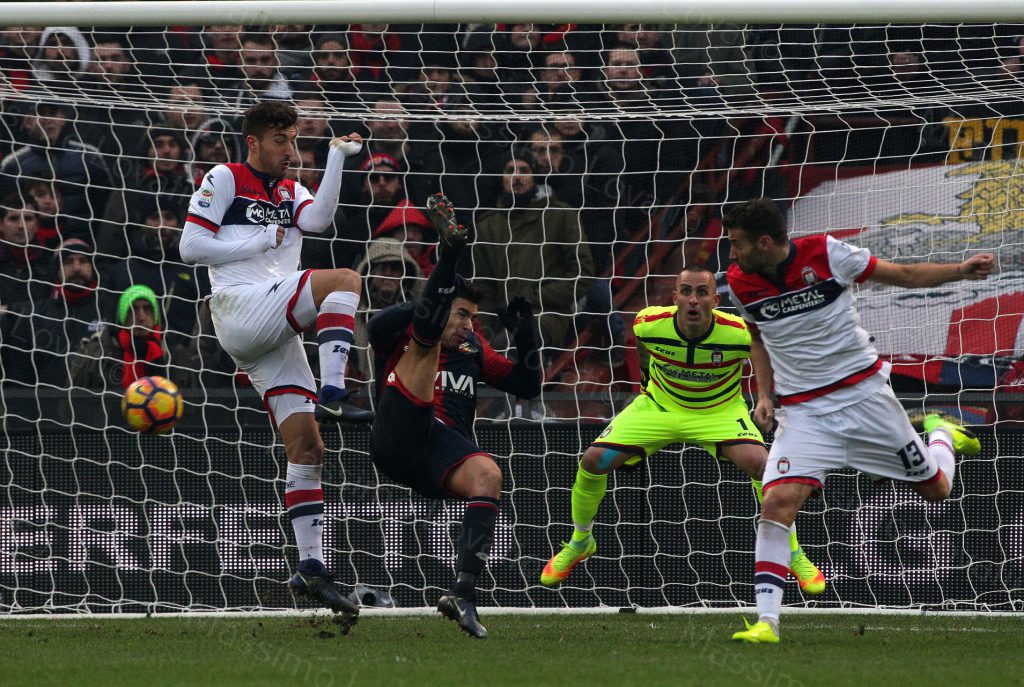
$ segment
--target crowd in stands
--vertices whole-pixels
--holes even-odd
[[[429,193],[445,192],[477,235],[464,271],[478,277],[487,297],[481,309],[490,314],[514,295],[528,297],[538,307],[547,361],[572,346],[583,326],[597,326],[611,366],[622,362],[628,318],[615,310],[615,285],[639,271],[646,251],[619,252],[626,243],[663,238],[656,215],[667,207],[741,200],[775,191],[769,154],[751,161],[724,193],[710,191],[688,177],[721,138],[738,133],[721,115],[673,116],[697,107],[710,114],[732,102],[799,93],[859,94],[934,88],[972,73],[1003,80],[1021,74],[1024,47],[1013,27],[856,27],[702,26],[678,27],[539,25],[417,27],[366,24],[328,27],[292,25],[258,28],[229,25],[112,30],[12,27],[0,30],[0,347],[3,385],[114,388],[159,369],[183,386],[243,383],[216,344],[203,298],[210,292],[204,269],[184,265],[176,248],[185,210],[198,180],[216,164],[245,159],[239,117],[246,107],[265,99],[290,100],[301,112],[295,176],[315,193],[330,137],[357,131],[369,140],[360,154],[347,160],[335,230],[305,240],[302,267],[351,267],[367,277],[362,302],[368,312],[414,296],[434,262],[434,232],[421,209]],[[781,123],[753,117],[749,136],[780,136]],[[366,379],[370,369],[364,351],[351,360],[350,374]],[[729,167],[728,148],[713,164]]]

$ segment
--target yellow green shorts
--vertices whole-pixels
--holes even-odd
[[[763,437],[749,415],[749,409],[741,396],[733,402],[707,411],[689,411],[665,410],[646,395],[641,394],[613,419],[591,445],[607,448],[632,456],[626,464],[634,464],[672,443],[685,443],[699,445],[717,458],[721,458],[719,448],[722,443],[755,443],[763,445]]]

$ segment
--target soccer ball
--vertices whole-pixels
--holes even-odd
[[[159,434],[166,432],[173,428],[183,414],[183,403],[181,395],[176,385],[168,379],[158,376],[151,376],[138,379],[127,388],[121,402],[122,414],[128,426],[132,429],[142,433]]]

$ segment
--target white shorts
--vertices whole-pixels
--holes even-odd
[[[798,406],[790,406],[778,411],[779,425],[769,455],[763,479],[765,492],[774,485],[790,482],[808,484],[821,489],[827,472],[850,467],[876,479],[889,479],[907,482],[926,483],[938,479],[940,474],[937,462],[930,454],[927,446],[911,425],[902,406],[888,385],[884,385],[874,394],[850,406],[825,414],[802,413]]]
[[[316,385],[299,335],[315,322],[317,312],[313,298],[310,277],[312,269],[254,284],[229,287],[215,293],[210,302],[212,318],[219,342],[249,379],[262,398],[276,426],[296,412],[313,412]]]

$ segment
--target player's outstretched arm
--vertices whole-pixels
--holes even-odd
[[[325,170],[316,196],[312,202],[303,208],[296,219],[296,224],[300,230],[306,232],[321,233],[332,224],[339,201],[343,166],[346,158],[359,153],[362,148],[362,137],[356,133],[352,133],[347,136],[337,137],[331,140]]]
[[[962,262],[945,264],[933,263],[918,263],[898,264],[883,260],[878,260],[874,271],[868,279],[877,282],[905,288],[924,288],[937,286],[945,283],[962,280],[984,280],[994,272],[996,264],[995,256],[989,252],[972,256]]]
[[[502,323],[509,331],[516,346],[517,362],[508,375],[494,384],[495,387],[519,398],[532,399],[540,395],[543,381],[543,365],[540,350],[540,338],[536,318],[533,312],[533,304],[527,299],[517,295],[497,314]]]
[[[372,316],[367,323],[367,335],[370,346],[376,351],[390,350],[412,322],[416,306],[416,302],[411,302],[389,306]]]

